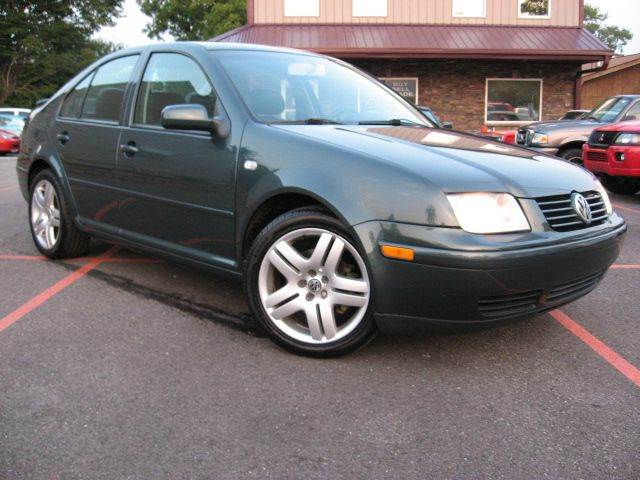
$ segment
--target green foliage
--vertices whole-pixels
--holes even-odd
[[[521,13],[532,15],[536,15],[545,16],[549,14],[549,0],[525,0],[521,5]]]
[[[0,85],[0,105],[31,108],[37,99],[49,96],[82,68],[116,46],[90,39],[92,33],[102,26],[112,24],[113,18],[119,14],[122,0],[3,0],[0,4]]]
[[[167,33],[179,40],[206,40],[243,25],[246,23],[246,0],[137,0],[143,12],[152,18],[152,22],[148,25],[146,30],[149,36],[158,38]]]
[[[595,35],[608,46],[613,51],[620,53],[622,50],[633,37],[633,33],[629,30],[615,26],[610,26],[604,25],[608,18],[608,14],[601,12],[598,7],[587,4],[585,4],[584,13],[584,25],[586,29]]]

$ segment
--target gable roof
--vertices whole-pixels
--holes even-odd
[[[583,62],[594,62],[606,60],[612,53],[605,44],[587,31],[581,28],[456,25],[426,25],[348,24],[250,24],[226,33],[213,39],[218,42],[249,43],[302,49],[343,58],[491,58],[573,60]]]
[[[582,79],[583,83],[587,81],[629,68],[640,65],[640,52],[639,54],[627,55],[615,57],[611,58],[606,69],[594,72],[583,74]],[[595,69],[600,64],[592,64]]]

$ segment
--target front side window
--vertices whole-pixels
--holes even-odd
[[[73,118],[79,118],[81,113],[82,105],[86,94],[94,74],[92,73],[86,77],[68,94],[63,103],[60,112],[60,117]]]
[[[161,126],[161,118],[162,110],[167,106],[185,104],[199,104],[205,107],[210,117],[214,116],[215,105],[216,101],[212,86],[208,79],[195,61],[181,54],[167,53],[155,53],[151,57],[145,70],[136,103],[134,119],[134,123],[141,125]]]
[[[604,123],[614,122],[629,105],[632,100],[627,97],[612,97],[607,99],[600,105],[584,117],[588,119],[594,119],[599,122],[606,122]]]
[[[284,0],[284,15],[288,17],[315,17],[319,16],[319,0]]]
[[[453,17],[485,17],[485,0],[452,0],[452,13]]]
[[[302,123],[312,119],[347,124],[354,124],[377,121],[404,120],[425,125],[426,120],[407,104],[380,84],[358,72],[331,59],[300,54],[254,51],[219,51],[214,54],[230,77],[242,99],[257,120],[266,123]]]
[[[386,17],[388,13],[388,0],[353,0],[353,17]]]
[[[550,18],[551,14],[551,0],[518,0],[518,10],[519,18]]]
[[[486,86],[486,115],[485,119],[487,123],[499,122],[506,123],[514,123],[540,121],[541,117],[542,80],[534,79],[488,79]]]
[[[81,118],[113,122],[118,122],[122,109],[125,91],[138,59],[138,54],[113,60],[101,66],[96,72],[91,82],[82,106]]]

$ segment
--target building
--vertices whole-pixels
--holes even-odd
[[[582,65],[588,62],[607,62],[612,52],[601,42],[583,28],[583,0],[248,0],[248,24],[213,39],[224,42],[253,43],[304,49],[344,59],[362,68],[386,82],[410,101],[430,107],[459,129],[475,131],[486,125],[519,125],[539,120],[555,119],[579,104],[577,82]]]
[[[594,71],[583,74],[581,80],[581,108],[586,109],[592,109],[598,105],[607,98],[614,95],[631,94],[640,94],[640,54],[615,57],[611,59],[606,69],[598,71],[598,67],[589,69]],[[594,67],[590,65],[586,67]]]

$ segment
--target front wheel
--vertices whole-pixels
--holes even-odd
[[[367,266],[355,243],[339,221],[317,209],[301,209],[281,215],[264,229],[251,247],[245,266],[245,280],[249,302],[253,313],[277,344],[297,353],[325,357],[346,354],[366,343],[374,335],[375,327],[371,311],[372,286]]]
[[[584,165],[582,154],[582,150],[578,148],[571,148],[561,153],[561,157],[570,163],[580,166]]]
[[[623,195],[632,195],[640,191],[640,179],[635,178],[602,176],[601,181],[605,188],[613,193]]]

